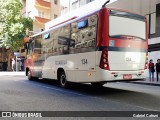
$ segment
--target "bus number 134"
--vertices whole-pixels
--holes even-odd
[[[87,59],[83,59],[81,60],[82,64],[88,64],[88,60]]]

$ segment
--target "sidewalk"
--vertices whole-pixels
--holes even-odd
[[[137,84],[150,85],[155,86],[159,86],[160,88],[160,79],[159,79],[158,83],[156,79],[153,81],[149,81],[149,78],[145,78],[147,79],[143,81],[133,81],[130,83]],[[129,83],[129,82],[128,81],[128,83]]]
[[[2,72],[4,71],[0,72],[0,76],[4,76],[8,75],[15,76],[25,76],[25,72],[23,71],[22,73],[21,71],[17,72],[11,72],[13,71],[9,72]]]

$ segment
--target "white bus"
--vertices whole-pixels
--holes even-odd
[[[47,30],[31,36],[31,38],[27,43],[26,41],[27,57],[25,67],[26,75],[30,81],[36,78],[45,78],[50,79],[59,80],[61,86],[66,87],[69,82],[87,83],[91,83],[93,85],[101,86],[108,82],[123,81],[142,80],[146,78],[145,70],[147,69],[147,61],[146,63],[147,55],[148,44],[147,23],[145,17],[131,12],[104,7],[100,9],[89,14],[66,21],[55,26]]]

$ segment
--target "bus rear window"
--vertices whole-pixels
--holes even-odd
[[[136,37],[140,39],[145,40],[146,38],[146,25],[145,21],[143,21],[135,19],[125,17],[121,16],[114,16],[110,15],[109,18],[109,35],[110,37],[119,36],[129,36]]]

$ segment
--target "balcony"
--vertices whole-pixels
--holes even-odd
[[[36,7],[40,7],[48,9],[52,8],[51,7],[51,3],[43,0],[36,0],[35,5]]]
[[[35,22],[42,24],[46,23],[50,21],[50,19],[43,18],[41,17],[35,16]]]

